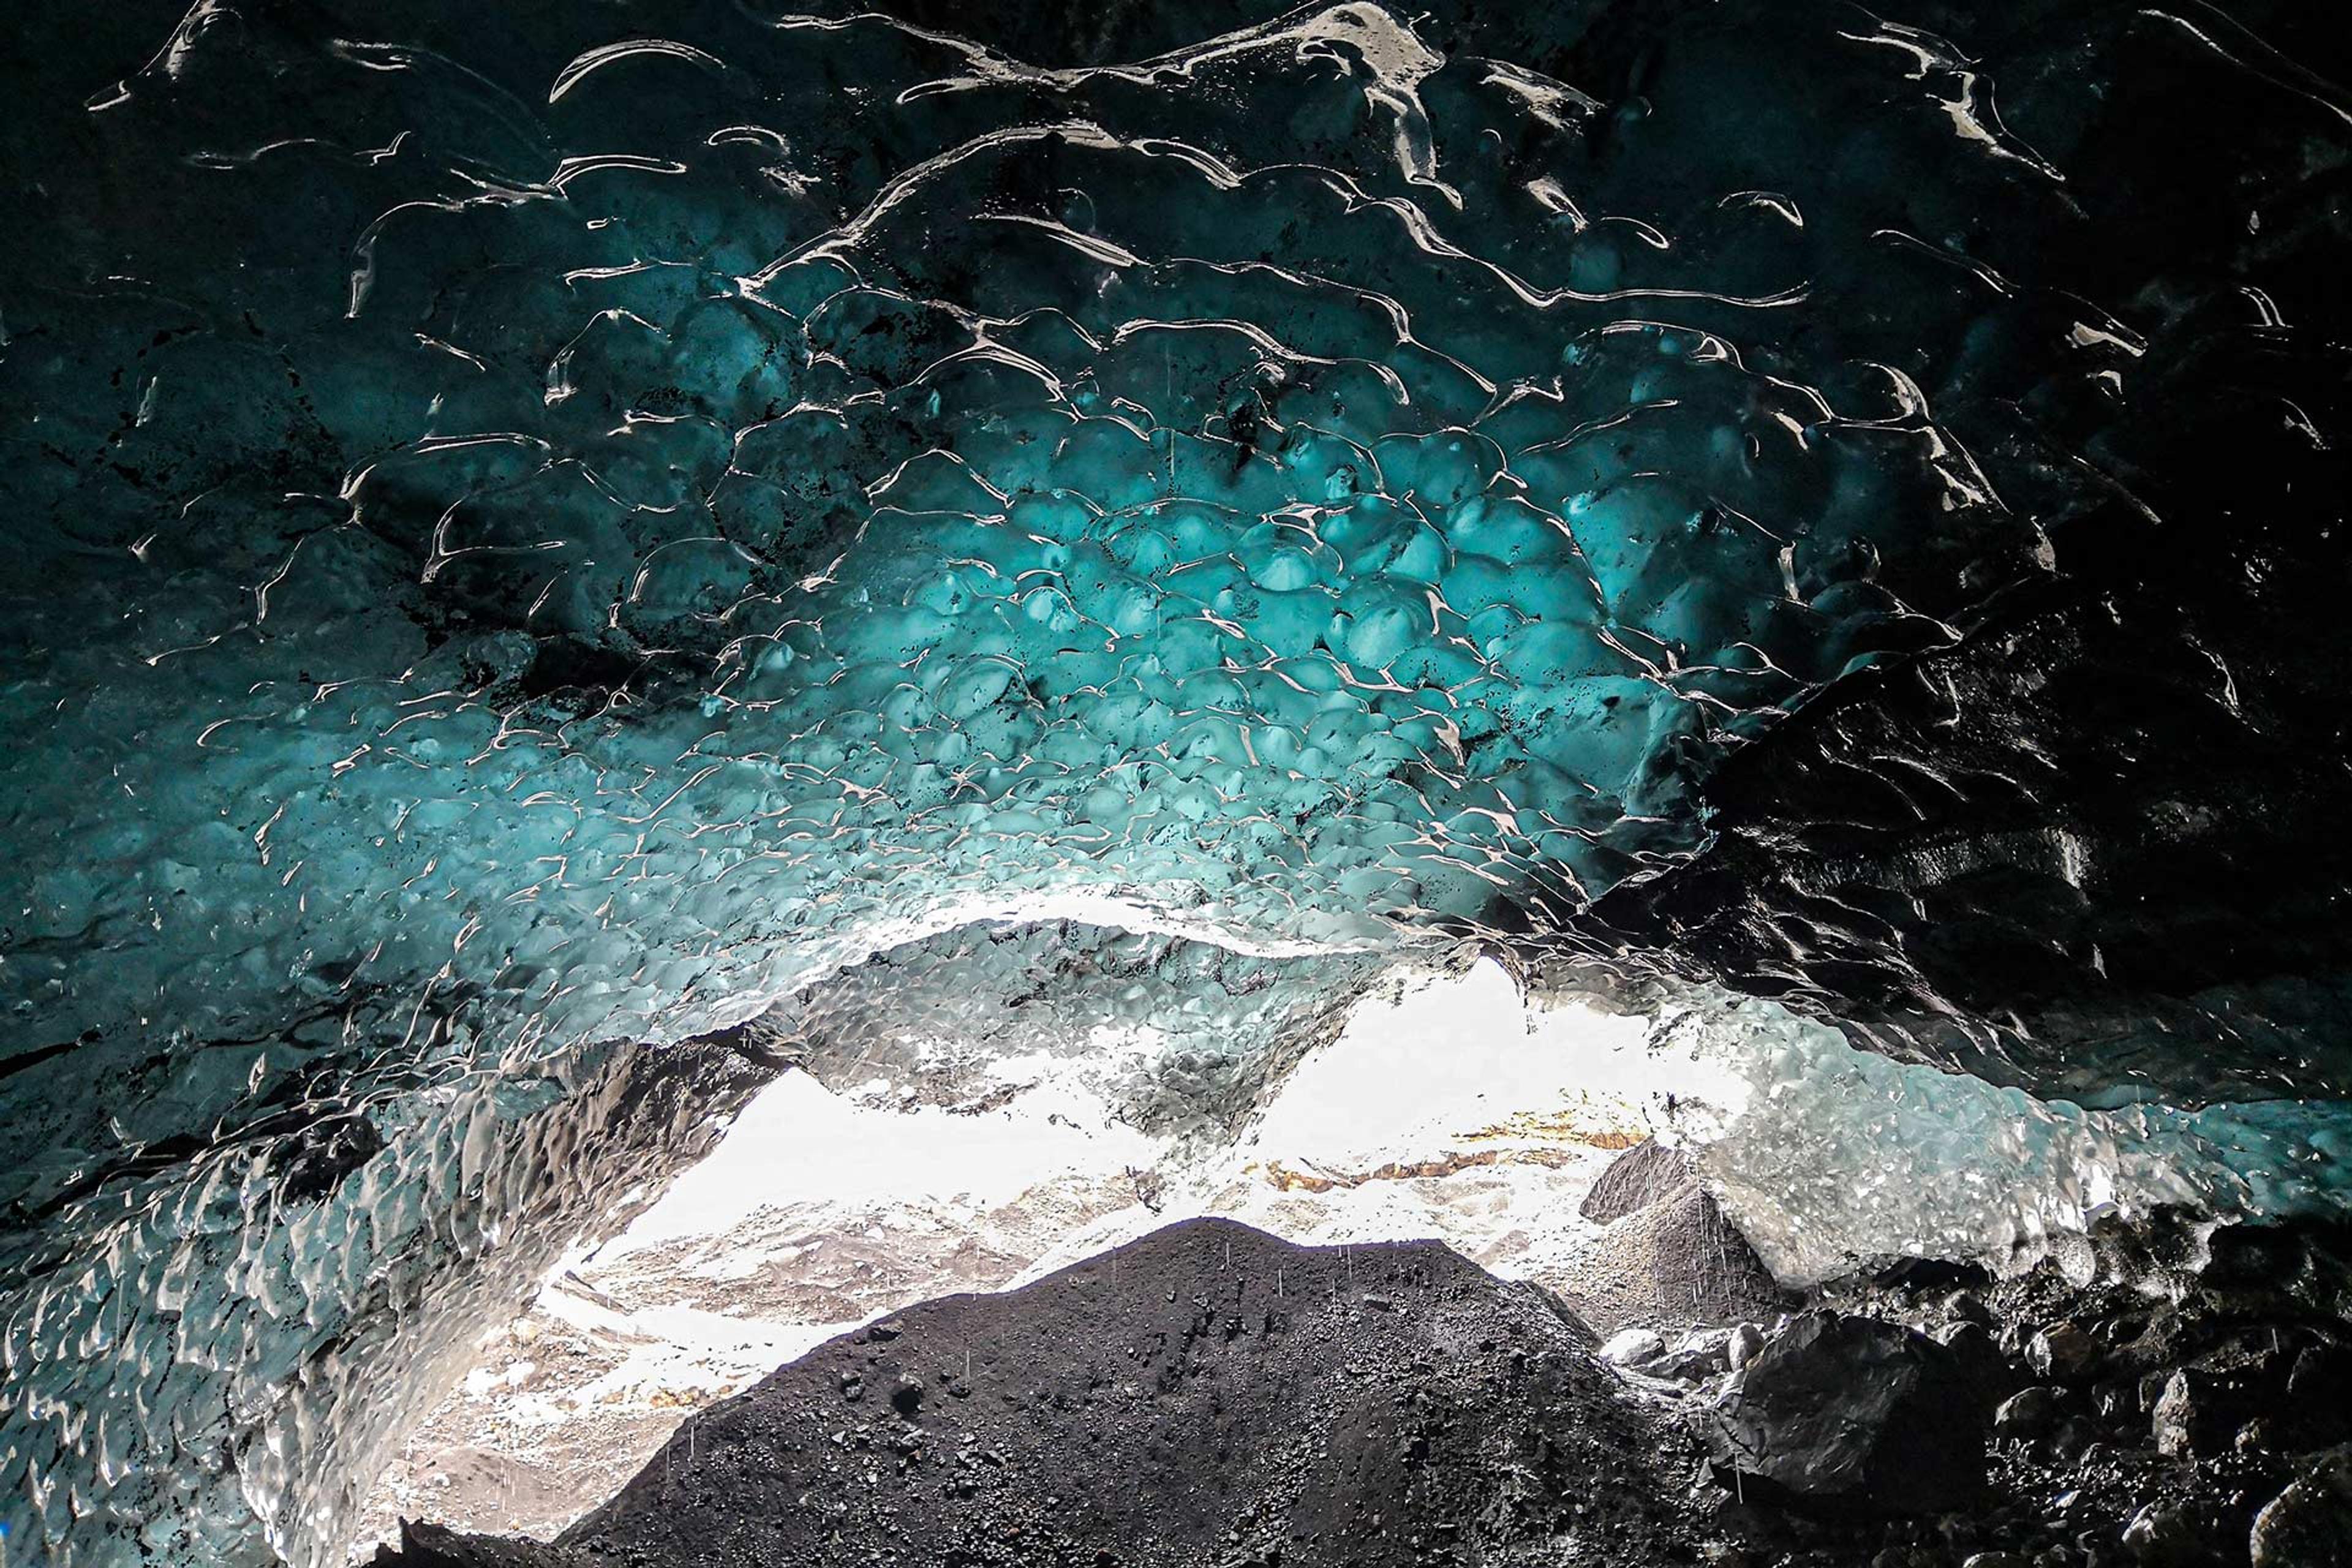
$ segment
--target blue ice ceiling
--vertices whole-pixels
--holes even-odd
[[[411,1321],[458,1322],[595,1209],[604,1161],[690,1152],[694,1108],[740,1089],[742,1062],[638,1051],[727,1029],[843,967],[982,921],[1074,920],[1279,962],[1336,995],[1382,954],[1469,935],[1789,997],[1887,1049],[2110,1100],[2340,1090],[2342,734],[2319,696],[2341,668],[2341,313],[2345,95],[2228,19],[2108,7],[2001,19],[1794,5],[1386,9],[789,15],[738,5],[202,4],[37,16],[5,131],[10,248],[0,259],[0,398],[6,409],[0,969],[9,1377],[70,1345],[106,1377],[23,1382],[0,1450],[14,1519],[100,1562],[140,1530],[160,1552],[318,1561],[352,1467],[397,1424],[404,1374],[363,1364]]]

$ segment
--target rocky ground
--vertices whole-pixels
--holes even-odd
[[[1436,1243],[1299,1248],[1230,1221],[1187,1221],[1004,1294],[946,1297],[831,1341],[687,1423],[613,1500],[549,1545],[416,1529],[379,1561],[406,1568],[719,1568],[719,1564],[1054,1563],[1291,1567],[1326,1563],[1724,1564],[1726,1568],[2324,1568],[2352,1562],[2352,1276],[2345,1238],[2322,1231],[2205,1227],[2172,1219],[2098,1237],[2093,1264],[1996,1283],[1971,1268],[1909,1262],[1857,1273],[1793,1310],[1705,1323],[1706,1309],[1762,1300],[1750,1262],[1667,1157],[1637,1150],[1588,1199],[1603,1232],[1673,1250],[1700,1309],[1686,1331],[1664,1319],[1601,1337],[1558,1292],[1496,1279]]]
[[[2096,1274],[2087,1285],[2068,1280],[2054,1266],[1999,1284],[1937,1267],[1902,1268],[1849,1284],[1832,1299],[1838,1309],[1917,1326],[1982,1367],[1998,1393],[1990,1444],[1991,1489],[1969,1539],[2032,1565],[2320,1568],[2352,1563],[2352,1234],[2308,1226],[2215,1227],[2160,1215],[2151,1225],[2095,1236]],[[1888,1558],[1878,1568],[1943,1563],[1945,1557],[1916,1552]]]
[[[1557,1288],[1603,1336],[1631,1323],[1669,1331],[1781,1309],[1769,1280],[1677,1162],[1668,1174],[1678,1202],[1617,1225],[1584,1217],[1579,1205],[1638,1130],[1639,1111],[1609,1092],[1557,1089],[1566,1055],[1505,1028],[1459,1054],[1446,1093],[1350,1095],[1350,1086],[1395,1080],[1379,1039],[1310,1060],[1241,1145],[1181,1158],[1051,1074],[1005,1104],[906,1107],[903,1089],[884,1082],[842,1094],[792,1074],[749,1110],[727,1142],[622,1238],[572,1260],[522,1312],[485,1336],[473,1372],[415,1427],[380,1476],[362,1519],[361,1558],[419,1516],[477,1532],[550,1538],[609,1497],[643,1467],[688,1413],[742,1390],[817,1344],[867,1321],[953,1291],[1003,1289],[1108,1251],[1186,1216],[1223,1215],[1301,1244],[1349,1245],[1402,1237],[1439,1237],[1484,1269]],[[1715,1270],[1734,1289],[1698,1288],[1682,1263],[1727,1247],[1747,1258],[1748,1272]],[[1710,1246],[1684,1245],[1694,1224]]]

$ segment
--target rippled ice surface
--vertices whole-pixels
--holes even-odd
[[[1717,770],[1844,681],[1955,644],[2065,566],[2067,529],[2156,518],[2167,400],[2213,388],[2250,475],[2328,451],[2337,409],[2268,279],[2320,278],[2349,117],[2330,84],[2212,7],[1923,7],[1907,20],[1807,5],[1195,10],[908,6],[902,17],[722,5],[201,4],[33,16],[6,130],[12,248],[0,261],[0,395],[7,407],[1,982],[9,1008],[0,1499],[16,1535],[70,1562],[323,1563],[381,1452],[467,1329],[608,1208],[615,1177],[675,1163],[764,1064],[737,1053],[636,1051],[748,1020],[845,966],[895,952],[950,987],[982,921],[1086,922],[1042,984],[1234,1030],[1182,1069],[1220,1096],[1394,951],[1486,931],[1539,945],[1708,848]],[[2231,163],[2116,171],[2193,108]],[[1748,960],[1767,978],[1836,948],[1811,910]],[[2054,831],[2000,852],[2077,886],[2084,841]],[[2209,652],[2210,700],[2238,713],[2231,665]]]
[[[1876,202],[1844,216],[1658,152],[1646,99],[1611,106],[1509,60],[1446,57],[1377,6],[1336,6],[1129,68],[1049,70],[888,22],[664,11],[671,39],[591,13],[517,19],[496,52],[467,24],[465,66],[425,47],[317,36],[205,5],[95,121],[110,152],[137,152],[184,210],[94,297],[53,298],[55,357],[26,354],[51,447],[109,450],[70,508],[76,542],[121,552],[53,596],[21,710],[56,740],[20,763],[112,782],[27,874],[42,929],[104,941],[110,973],[93,984],[71,948],[26,961],[53,1036],[105,1021],[121,996],[163,994],[198,1035],[278,1008],[289,985],[323,1000],[433,973],[508,1000],[508,1031],[692,1030],[877,942],[1046,898],[1116,901],[1136,919],[1274,949],[1366,943],[1507,904],[1551,920],[1696,844],[1707,760],[1862,660],[1951,637],[1943,616],[2034,568],[2048,543],[1937,419],[1885,302],[1969,276],[1943,237],[1887,234]],[[1897,126],[1993,169],[2049,180],[1973,96],[1937,39],[1866,29],[1834,63],[1920,100]],[[2080,379],[2129,361],[2130,331],[2080,302]]]

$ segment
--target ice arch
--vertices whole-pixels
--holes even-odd
[[[2104,1093],[2337,1088],[2328,919],[2275,975],[2246,938],[2194,994],[2115,1013],[2016,1026],[1999,982],[1964,995],[1926,937],[1944,896],[2016,925],[2042,981],[2119,968],[2167,857],[2329,866],[2326,629],[2306,610],[2326,532],[2273,541],[2170,458],[2185,408],[2228,435],[2290,522],[2326,502],[2329,373],[2248,268],[2313,321],[2327,230],[2320,176],[2288,183],[2267,229],[2172,220],[2184,182],[2123,178],[2111,148],[2163,131],[2170,108],[2125,86],[2092,122],[2059,60],[2157,47],[2222,108],[2291,106],[2228,155],[2310,169],[2336,95],[2114,6],[2063,41],[2006,40],[2013,132],[1969,51],[1924,24],[1793,28],[1769,6],[1662,34],[1627,8],[1486,26],[1347,4],[1257,22],[1123,13],[1077,44],[1036,17],[978,44],[903,18],[680,5],[618,18],[563,5],[199,5],[37,16],[7,152],[35,237],[0,261],[7,413],[5,888],[0,1488],[17,1533],[79,1560],[320,1561],[357,1467],[460,1323],[600,1210],[613,1170],[681,1161],[766,1060],[734,1027],[835,972],[992,919],[1073,919],[1286,966],[1306,1016],[1392,951],[1475,935],[1689,966],[1827,1008],[1864,993],[1887,1046],[2085,1079]],[[2122,670],[2157,716],[2112,731],[2060,698]],[[2136,772],[2149,729],[2191,740],[2198,789]],[[2163,926],[2136,987],[2197,937]],[[1832,778],[1874,784],[1859,826]],[[2256,939],[2315,904],[2248,914]],[[2223,796],[2258,827],[2215,834]]]

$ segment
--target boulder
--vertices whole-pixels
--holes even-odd
[[[2309,1345],[2297,1355],[2288,1374],[2287,1392],[2298,1403],[2352,1404],[2352,1350],[2336,1343]]]
[[[2139,1390],[2136,1380],[2112,1378],[2095,1385],[2091,1391],[2092,1409],[2099,1419],[2110,1427],[2118,1429],[2138,1424],[2144,1414],[2139,1399]]]
[[[2155,1502],[2143,1507],[2125,1527],[2121,1542],[2130,1560],[2147,1568],[2222,1568],[2231,1561],[2227,1548],[2232,1532],[2224,1521],[2189,1500]],[[2297,1568],[2319,1568],[2316,1563],[2297,1564]]]
[[[2175,1370],[2167,1380],[2152,1414],[2153,1438],[2159,1452],[2170,1458],[2211,1457],[2231,1451],[2241,1427],[2263,1411],[2263,1392],[2257,1380],[2249,1374],[2188,1367]]]
[[[1727,1371],[1729,1331],[1718,1329],[1699,1331],[1684,1336],[1678,1342],[1650,1361],[1643,1370],[1654,1376],[1685,1382],[1699,1382]]]
[[[1956,1323],[1969,1323],[1991,1328],[1996,1321],[1996,1316],[1979,1293],[1969,1290],[1957,1292],[1947,1303],[1945,1309],[1948,1319]]]
[[[1901,1325],[1818,1310],[1803,1313],[1774,1335],[1734,1377],[1702,1417],[1702,1435],[1716,1463],[1795,1503],[1836,1512],[1894,1515],[1940,1512],[1964,1506],[1981,1494],[1987,1476],[1986,1436],[1990,1406],[1982,1390],[1948,1349]]]
[[[2003,1354],[1993,1333],[1983,1325],[1970,1321],[1945,1324],[1931,1336],[1953,1354],[1965,1374],[1983,1391],[1987,1405],[1994,1405],[2019,1390],[2025,1380],[2018,1368]]]
[[[2038,1377],[2053,1382],[2073,1382],[2085,1377],[2097,1368],[2101,1355],[2100,1347],[2088,1332],[2072,1321],[2059,1321],[2034,1334],[2027,1346],[2027,1359]]]
[[[1649,1329],[1631,1328],[1617,1333],[1601,1346],[1598,1353],[1601,1360],[1617,1365],[1638,1366],[1655,1359],[1665,1348],[1663,1337]]]
[[[2008,1440],[2031,1441],[2050,1430],[2061,1416],[2065,1401],[2062,1390],[2043,1384],[2027,1389],[2004,1401],[1995,1411],[1993,1424],[1996,1436]]]
[[[2352,1563],[2352,1446],[2328,1452],[2259,1511],[2251,1531],[2250,1550],[2252,1568],[2309,1568],[2313,1565]]]
[[[2234,1438],[2233,1447],[2241,1454],[2253,1454],[2286,1451],[2290,1446],[2284,1423],[2271,1416],[2257,1416],[2240,1428]]]
[[[2306,1347],[2293,1363],[2286,1384],[2286,1397],[2280,1416],[2282,1426],[2305,1447],[2330,1447],[2352,1437],[2352,1350],[2332,1343]]]

